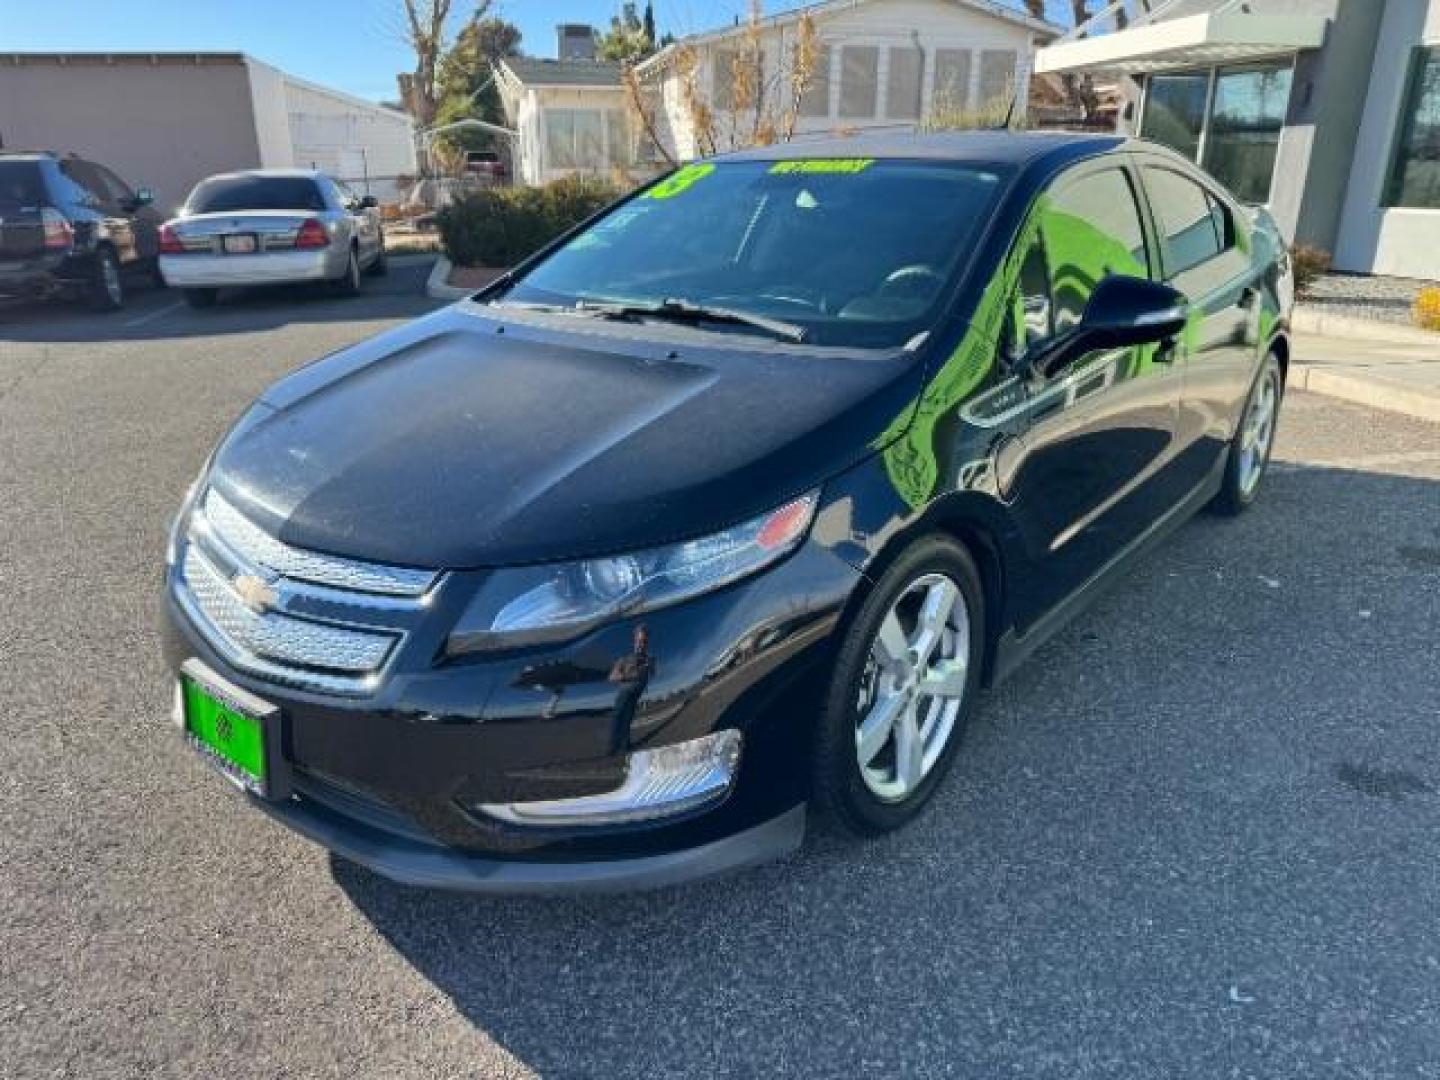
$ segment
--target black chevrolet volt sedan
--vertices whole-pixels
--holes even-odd
[[[474,297],[305,366],[268,389],[224,437],[184,501],[169,543],[165,593],[177,724],[186,739],[270,815],[346,857],[402,882],[500,893],[636,888],[705,877],[794,850],[810,816],[861,837],[896,829],[925,808],[953,763],[982,687],[1004,677],[1141,554],[1203,506],[1238,513],[1255,500],[1271,447],[1289,359],[1290,264],[1274,224],[1171,151],[1118,137],[986,132],[849,138],[751,150],[683,166],[600,212]]]

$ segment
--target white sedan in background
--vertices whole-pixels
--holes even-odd
[[[342,183],[316,170],[263,169],[215,175],[197,184],[178,215],[161,226],[159,242],[159,267],[166,284],[181,290],[192,306],[213,305],[221,288],[312,282],[329,283],[341,296],[359,293],[362,273],[384,274],[386,267],[383,232],[375,198],[359,196]]]

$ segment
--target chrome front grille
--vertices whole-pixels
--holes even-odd
[[[285,544],[261,529],[212,489],[205,495],[202,516],[210,531],[240,558],[288,578],[338,589],[392,596],[416,597],[424,595],[435,583],[437,575],[431,571],[375,564],[302,550]]]
[[[281,683],[340,694],[361,694],[373,691],[385,666],[399,650],[416,616],[423,612],[440,573],[372,563],[293,548],[263,530],[217,493],[209,491],[191,516],[175,595],[199,631],[216,651],[241,670]]]

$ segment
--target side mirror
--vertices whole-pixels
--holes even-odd
[[[1028,364],[1031,371],[1046,377],[1054,375],[1082,356],[1096,350],[1118,348],[1163,341],[1178,334],[1186,325],[1188,302],[1182,293],[1165,284],[1123,275],[1112,275],[1103,279],[1095,288],[1078,323],[1039,346]]]
[[[378,199],[372,195],[365,195],[360,200],[358,205],[362,208],[374,208],[378,207]]]
[[[134,204],[136,208],[152,205],[154,201],[154,194],[151,188],[145,187],[140,187],[136,192],[134,198]]]

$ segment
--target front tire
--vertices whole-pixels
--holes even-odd
[[[89,306],[98,311],[111,311],[120,309],[124,303],[124,289],[119,262],[113,250],[107,247],[102,247],[96,252],[88,294]]]
[[[1222,486],[1211,505],[1218,513],[1231,516],[1240,514],[1255,501],[1272,451],[1284,386],[1279,360],[1273,352],[1268,354],[1250,395],[1230,447]]]
[[[862,603],[841,639],[813,750],[813,797],[820,814],[843,830],[857,836],[877,835],[899,828],[921,812],[951,766],[978,691],[985,638],[984,592],[974,560],[962,545],[937,534],[917,541],[896,559]]]

